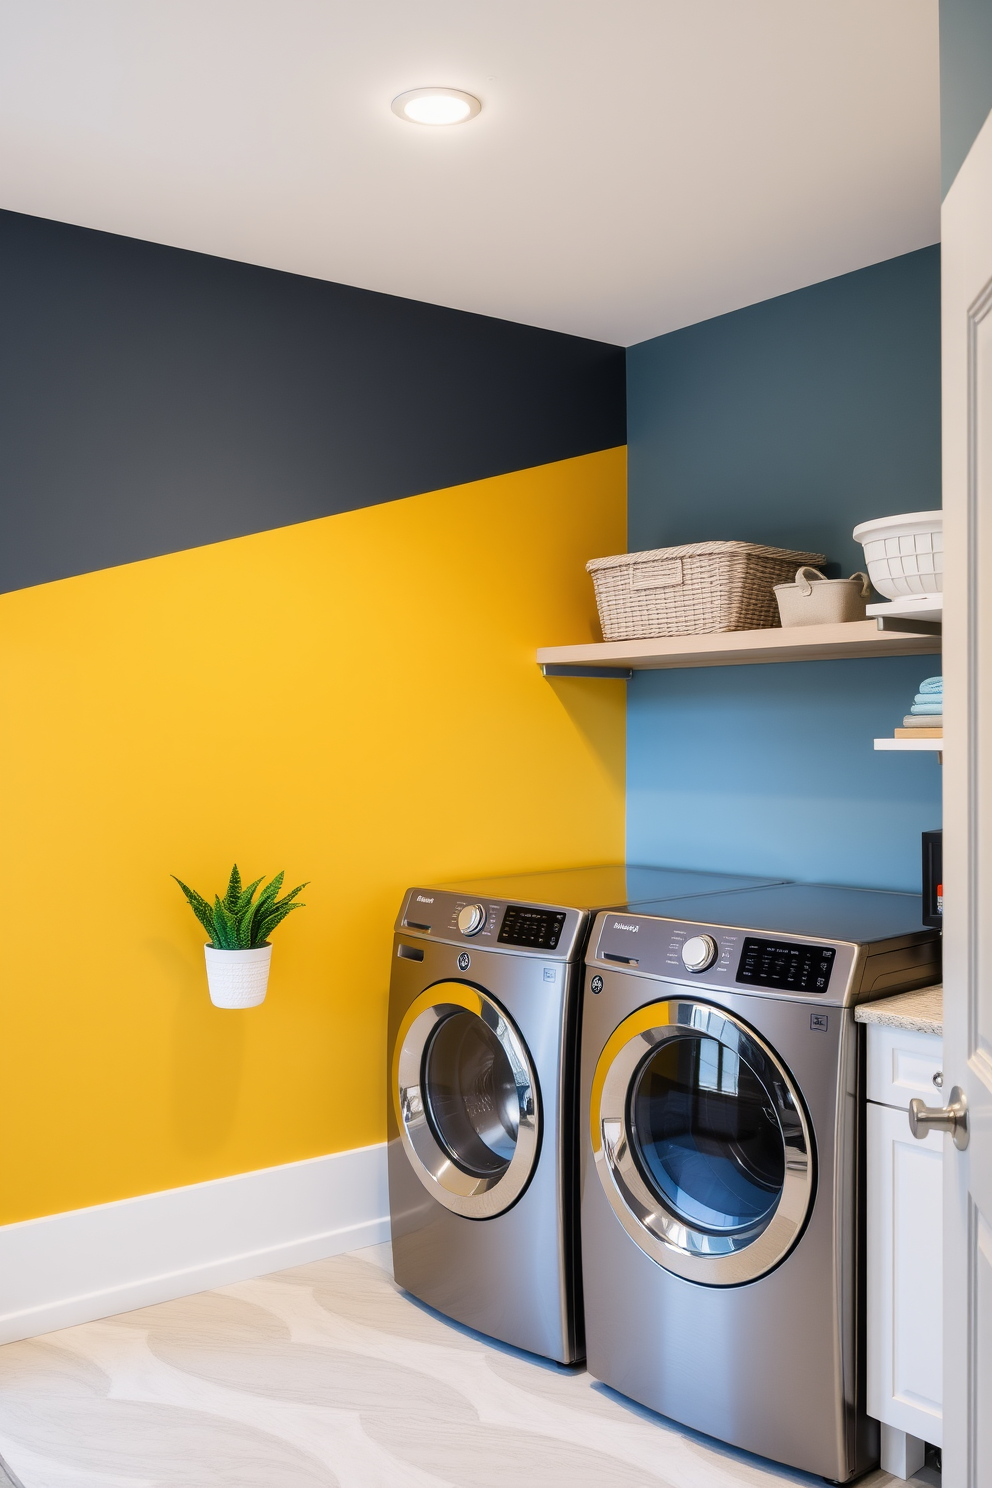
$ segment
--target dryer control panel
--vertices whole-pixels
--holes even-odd
[[[446,890],[414,888],[408,891],[395,929],[410,932],[451,943],[505,952],[528,953],[547,959],[576,960],[581,954],[590,917],[588,913],[571,908],[480,898],[473,894],[460,895]]]
[[[646,974],[724,990],[760,989],[790,996],[843,1001],[857,957],[857,946],[814,942],[797,937],[754,934],[741,929],[620,913],[601,914],[590,945],[590,961]]]
[[[874,996],[931,984],[940,979],[940,941],[936,932],[925,930],[868,941],[833,939],[679,920],[654,914],[608,911],[598,914],[590,939],[586,964],[725,992],[750,991],[842,1007]],[[728,902],[745,896],[727,895]]]
[[[746,935],[735,980],[744,984],[782,991],[823,994],[827,992],[836,953],[836,947],[807,945],[786,941],[775,941]]]

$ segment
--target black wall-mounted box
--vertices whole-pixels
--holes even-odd
[[[923,921],[926,926],[942,929],[943,917],[942,829],[922,833],[922,877]]]

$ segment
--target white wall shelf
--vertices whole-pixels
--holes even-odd
[[[867,617],[875,619],[880,629],[896,631],[901,623],[916,627],[921,627],[924,633],[940,635],[943,615],[942,593],[929,595],[909,596],[896,600],[890,600],[869,605],[866,609]]]
[[[539,648],[536,658],[545,676],[597,676],[605,678],[629,678],[634,671],[870,657],[939,654],[941,646],[940,635],[880,630],[874,619],[836,624],[657,638],[642,640]]]
[[[944,742],[943,737],[918,739],[889,737],[874,739],[874,747],[875,751],[898,752],[936,752],[939,765],[943,765],[943,754]]]
[[[944,745],[943,738],[927,738],[915,739],[888,737],[874,739],[874,747],[876,751],[911,752],[942,752]]]

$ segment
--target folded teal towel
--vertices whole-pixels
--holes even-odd
[[[943,687],[943,680],[942,676],[936,676],[924,680],[919,686],[919,693],[942,693]]]
[[[935,714],[933,715],[942,714],[943,708],[941,701],[925,701],[921,703],[914,703],[910,711],[912,715],[921,716]]]
[[[925,703],[938,703],[942,702],[943,697],[942,693],[926,693],[920,692],[915,695],[914,702],[922,704]]]

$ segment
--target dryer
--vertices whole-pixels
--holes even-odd
[[[763,881],[740,876],[611,865],[408,890],[395,927],[390,992],[388,1043],[388,1171],[394,1274],[399,1285],[449,1317],[510,1344],[566,1363],[583,1356],[578,1258],[575,1044],[583,952],[595,908],[628,900],[732,892]]]
[[[600,1380],[665,1416],[746,1450],[840,1482],[866,1470],[878,1455],[864,1401],[861,1047],[852,1009],[862,999],[936,982],[940,978],[939,935],[922,924],[922,900],[916,895],[791,884],[599,914],[590,938],[582,1022],[582,1159],[581,1226],[588,1370]]]

